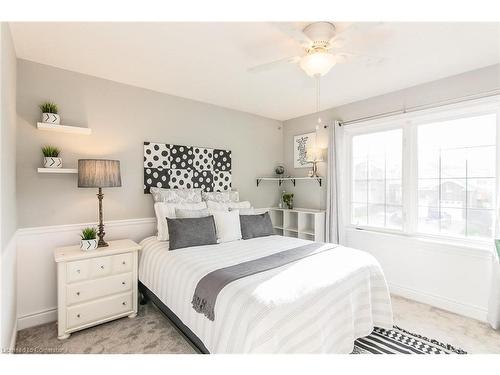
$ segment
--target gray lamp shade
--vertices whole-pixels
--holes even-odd
[[[90,188],[121,187],[120,161],[116,160],[88,159],[80,159],[78,162],[78,187],[83,188]]]

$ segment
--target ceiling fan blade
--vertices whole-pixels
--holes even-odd
[[[347,62],[351,60],[358,60],[363,62],[367,66],[371,66],[376,65],[382,62],[384,58],[379,56],[367,55],[355,52],[342,51],[334,54],[336,59],[336,63],[343,63]]]
[[[296,27],[293,23],[287,22],[272,22],[272,24],[282,32],[294,40],[303,47],[307,47],[311,45],[312,41],[303,33],[301,29]]]
[[[299,56],[295,56],[291,57],[288,57],[277,60],[271,62],[258,65],[252,67],[246,70],[249,72],[252,73],[257,73],[269,70],[283,66],[287,64],[294,64],[300,61],[301,57]]]

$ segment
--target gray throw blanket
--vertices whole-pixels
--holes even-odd
[[[326,251],[331,250],[337,246],[333,245],[320,251],[317,250],[326,244],[323,243],[313,243],[287,250],[264,257],[230,266],[213,271],[206,275],[198,282],[192,301],[192,306],[198,313],[202,313],[209,319],[213,321],[215,317],[214,311],[216,300],[220,291],[227,285],[232,282],[242,278],[276,268],[307,257]]]

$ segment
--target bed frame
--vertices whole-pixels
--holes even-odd
[[[178,318],[176,314],[169,309],[156,295],[143,284],[139,280],[138,287],[140,295],[140,304],[143,305],[147,304],[149,300],[150,301],[159,308],[159,309],[172,324],[174,327],[195,350],[198,354],[210,354],[210,353],[201,340]]]

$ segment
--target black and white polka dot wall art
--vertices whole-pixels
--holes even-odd
[[[193,184],[192,180],[194,171],[190,169],[169,169],[169,188],[174,189],[189,189],[193,188]]]
[[[193,176],[192,180],[193,184],[193,188],[201,188],[204,190],[202,191],[211,192],[213,191],[213,172],[204,170],[200,171],[194,170],[193,172]]]
[[[194,155],[193,168],[200,171],[205,170],[213,171],[213,158],[214,150],[209,148],[193,147]]]
[[[170,178],[168,169],[154,168],[144,168],[144,193],[150,193],[150,187],[154,187],[167,188],[169,187],[169,180]]]
[[[158,168],[169,169],[171,168],[170,161],[170,150],[169,145],[165,144],[146,142],[144,142],[144,168]]]
[[[144,193],[150,193],[150,187],[174,188],[180,189],[201,188],[206,191],[222,191],[231,189],[231,151],[193,146],[186,146],[148,142],[144,142]]]
[[[231,171],[231,151],[218,149],[215,149],[214,152],[213,163],[213,167],[215,171]]]
[[[193,169],[193,163],[194,155],[192,146],[188,146],[170,145],[170,161],[171,167],[169,168],[176,169]]]
[[[214,191],[218,192],[231,190],[232,183],[231,172],[225,171],[217,171],[219,172],[214,172]]]

